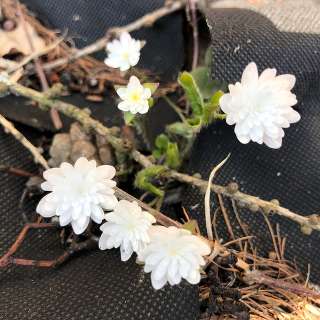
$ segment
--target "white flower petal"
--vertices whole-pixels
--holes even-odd
[[[154,288],[154,289],[158,290],[162,288],[166,283],[168,278],[164,277],[160,279],[155,279],[154,275],[155,274],[151,273],[151,281],[152,285]]]
[[[97,223],[101,223],[104,217],[103,209],[113,209],[117,203],[117,199],[114,195],[114,191],[112,188],[116,185],[115,181],[111,180],[115,175],[115,168],[107,165],[98,167],[95,160],[88,161],[85,157],[80,157],[73,166],[67,163],[62,163],[60,168],[52,168],[44,172],[44,177],[47,181],[42,184],[42,188],[46,191],[53,191],[41,199],[37,207],[37,212],[41,215],[45,217],[59,216],[60,225],[64,226],[71,223],[75,233],[79,234],[83,232],[87,227],[91,218]]]
[[[89,222],[89,217],[81,217],[81,220],[72,220],[72,227],[75,234],[80,234],[84,232],[88,226]]]
[[[141,42],[136,40],[131,37],[129,33],[123,32],[118,39],[112,41],[107,44],[106,49],[108,53],[108,57],[104,61],[108,66],[114,68],[118,68],[122,71],[126,71],[137,64],[140,58]]]
[[[128,248],[126,248],[126,249],[121,246],[120,248],[121,256],[121,260],[124,261],[128,261],[132,255],[133,254],[133,250],[131,246]]]
[[[275,78],[276,74],[276,72],[277,72],[275,68],[267,68],[269,69],[265,69],[261,74],[259,78],[259,81],[262,82],[269,80],[271,80]]]
[[[148,88],[144,88],[137,77],[131,76],[129,80],[128,84],[126,88],[121,88],[117,89],[117,92],[122,101],[118,104],[118,108],[123,111],[129,111],[133,114],[139,113],[143,114],[147,113],[149,109],[149,105],[148,101],[151,97],[151,90]]]
[[[128,101],[123,101],[118,104],[118,109],[122,111],[131,111],[130,104]]]
[[[192,270],[186,279],[189,283],[193,284],[197,284],[199,283],[201,278],[200,273],[198,270]]]
[[[201,240],[186,230],[179,229],[175,227],[152,226],[149,231],[150,242],[143,251],[139,254],[139,260],[145,263],[144,270],[146,272],[151,272],[151,279],[153,287],[156,289],[162,288],[168,281],[170,285],[174,285],[180,283],[182,277],[191,283],[198,283],[200,279],[199,269],[205,262],[202,256],[210,254],[210,248],[206,242]]]
[[[107,241],[109,238],[109,236],[104,234],[103,233],[99,239],[98,245],[99,245],[100,250],[106,250],[107,248]]]
[[[127,95],[127,88],[125,87],[121,87],[116,90],[116,91],[119,96],[122,100],[125,100]]]
[[[41,185],[41,189],[45,191],[52,191],[52,184],[47,181],[43,182]]]
[[[139,80],[136,76],[131,76],[129,80],[128,87],[131,88],[136,88],[136,87],[140,88],[141,86],[141,84]]]
[[[116,206],[118,202],[117,198],[113,195],[107,195],[103,197],[103,201],[100,202],[101,207],[106,210],[113,210]]]
[[[65,226],[69,224],[72,220],[72,217],[69,211],[64,212],[66,213],[60,215],[59,218],[59,222],[61,226]]]
[[[289,74],[276,76],[276,69],[267,69],[263,71],[259,77],[257,67],[255,63],[250,63],[245,69],[241,79],[241,83],[238,82],[234,85],[229,85],[229,93],[221,97],[220,102],[220,108],[226,115],[226,123],[229,125],[235,125],[235,133],[239,141],[244,144],[253,141],[260,144],[264,143],[271,148],[281,148],[284,133],[283,128],[287,128],[290,124],[300,120],[300,114],[291,107],[297,103],[296,97],[291,91],[295,84],[295,76]]]
[[[46,218],[51,217],[55,215],[57,205],[54,203],[47,201],[47,197],[50,195],[46,195],[46,196],[42,198],[37,206],[36,211],[37,213]]]
[[[150,227],[156,221],[152,215],[140,208],[136,202],[130,202],[126,200],[120,200],[113,209],[113,211],[105,215],[106,222],[99,228],[102,232],[101,238],[101,247],[106,248],[116,248],[120,246],[122,261],[127,261],[135,251],[140,257],[140,252],[150,241],[148,233]]]
[[[241,82],[241,84],[246,85],[250,85],[258,81],[258,72],[257,65],[253,62],[252,62],[248,64],[244,71],[242,75]]]
[[[102,221],[104,217],[104,212],[102,208],[96,205],[92,205],[91,208],[91,214],[93,221],[97,223],[97,224],[101,224]]]

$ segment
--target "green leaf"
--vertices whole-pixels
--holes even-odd
[[[220,90],[219,90],[213,94],[210,100],[210,102],[212,105],[219,106],[220,102],[220,98],[224,95],[224,92]]]
[[[181,163],[180,153],[178,147],[177,143],[175,143],[169,142],[167,148],[166,153],[166,157],[165,164],[169,167],[173,169],[175,169],[179,167]]]
[[[189,221],[183,224],[182,228],[187,230],[191,232],[193,234],[197,234],[197,232],[199,229],[198,222],[195,220],[189,220]]]
[[[125,124],[128,125],[134,120],[135,116],[136,115],[131,113],[131,112],[128,111],[123,113]]]
[[[196,82],[191,73],[184,71],[185,72],[181,73],[178,79],[179,84],[182,86],[186,94],[188,100],[191,106],[192,110],[195,116],[196,115],[201,116],[203,112],[204,103],[202,95],[198,86]]]
[[[219,119],[223,119],[223,114],[218,113],[219,109],[219,104],[220,98],[225,94],[220,90],[219,90],[212,96],[209,102],[205,105],[203,114],[202,121],[203,125],[207,125],[211,123],[213,121]]]
[[[189,118],[188,120],[188,124],[194,128],[195,129],[197,129],[201,127],[201,119],[200,117],[197,117],[193,118]]]
[[[154,103],[154,99],[152,97],[148,99],[148,102],[149,108],[153,107],[155,102]]]
[[[169,138],[164,134],[159,134],[161,135],[158,135],[155,141],[155,145],[158,149],[165,150],[166,150],[169,142]]]
[[[158,87],[159,87],[159,83],[144,83],[143,86],[145,88],[147,88],[151,90],[151,94],[154,94]]]
[[[162,197],[164,196],[164,191],[159,188],[153,184],[152,184],[151,180],[157,177],[166,171],[168,169],[164,166],[159,165],[155,165],[150,167],[149,167],[142,170],[137,173],[136,177],[134,182],[136,187],[154,194],[157,196]]]
[[[181,136],[187,138],[185,139],[189,139],[192,138],[195,132],[194,131],[192,127],[186,123],[178,122],[176,122],[166,126],[166,131],[171,134]]]
[[[154,150],[153,150],[152,154],[154,158],[159,159],[160,159],[163,154],[161,151],[162,150],[156,149]]]
[[[210,78],[210,69],[207,67],[199,67],[195,69],[191,72],[191,73],[198,86],[201,93],[204,99],[210,99],[210,98],[215,91],[216,91],[218,86],[218,82]]]

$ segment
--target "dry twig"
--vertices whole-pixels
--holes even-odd
[[[16,139],[30,151],[33,156],[36,163],[40,163],[44,168],[48,169],[49,167],[46,160],[44,158],[40,153],[38,149],[21,133],[17,130],[11,122],[7,120],[0,114],[0,124],[4,127],[5,131],[11,133],[15,138]]]
[[[75,253],[80,251],[92,249],[97,247],[97,238],[93,236],[86,240],[81,242],[77,242],[73,241],[70,246],[70,247],[65,250],[64,253],[59,256],[55,259],[49,260],[36,260],[32,259],[18,258],[14,257],[14,255],[20,247],[25,239],[29,230],[34,229],[42,229],[57,228],[57,225],[54,223],[46,223],[37,222],[33,223],[28,223],[24,226],[13,245],[9,249],[4,256],[0,257],[0,268],[7,267],[11,265],[30,266],[45,268],[50,268],[58,266],[64,262]]]

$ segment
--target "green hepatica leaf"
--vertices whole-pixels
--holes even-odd
[[[184,223],[182,227],[187,230],[191,232],[192,234],[196,234],[199,229],[198,224],[196,220],[189,220],[188,222]]]
[[[199,67],[193,70],[191,73],[202,95],[204,99],[208,100],[217,89],[218,85],[217,81],[211,79],[210,74],[210,70],[208,67],[202,66],[204,67]]]
[[[210,103],[213,105],[218,107],[220,102],[220,98],[224,95],[224,92],[220,90],[219,90],[213,94],[210,100]]]
[[[149,167],[142,170],[137,173],[135,180],[135,185],[136,187],[141,189],[152,193],[160,197],[163,197],[164,193],[163,191],[156,186],[152,184],[151,180],[158,177],[160,175],[168,169],[165,166],[155,165],[150,167]]]
[[[156,149],[154,150],[153,150],[152,154],[154,158],[159,159],[161,158],[162,154],[161,150],[157,149]]]
[[[144,83],[143,86],[145,88],[149,88],[151,90],[151,94],[154,94],[158,87],[159,87],[159,83]]]
[[[188,100],[191,106],[194,115],[201,116],[203,112],[204,103],[202,95],[198,86],[196,82],[191,73],[184,71],[185,72],[181,73],[178,79],[179,84],[182,86],[186,94]]]
[[[202,123],[205,125],[206,125],[210,124],[213,120],[218,119],[224,119],[220,117],[223,114],[218,113],[219,107],[219,103],[220,99],[224,94],[224,92],[220,90],[218,90],[211,98],[209,102],[205,105],[204,111],[202,119]]]
[[[148,103],[149,107],[150,108],[154,106],[154,100],[152,97],[148,99]]]
[[[166,127],[167,132],[172,134],[184,137],[188,139],[192,138],[193,134],[194,136],[194,131],[192,127],[186,123],[178,122],[171,124]]]
[[[164,134],[159,134],[161,135],[158,135],[155,141],[155,145],[158,149],[165,150],[166,150],[168,145],[169,141],[168,137]]]
[[[126,125],[128,125],[134,120],[135,116],[135,115],[128,111],[129,112],[124,112],[124,120]]]
[[[169,142],[167,147],[166,154],[166,161],[165,161],[167,166],[173,169],[175,169],[179,167],[181,163],[180,155],[177,143],[175,143]]]
[[[195,129],[195,130],[200,128],[201,126],[201,118],[197,117],[196,118],[192,118],[188,119],[188,124]]]

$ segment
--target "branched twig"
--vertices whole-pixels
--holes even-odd
[[[133,22],[125,26],[121,27],[117,27],[109,29],[104,37],[99,39],[93,43],[79,50],[75,50],[70,54],[66,57],[58,59],[54,61],[44,64],[43,67],[46,71],[59,67],[80,58],[91,54],[95,52],[103,49],[112,36],[118,35],[124,32],[131,32],[135,30],[139,29],[143,27],[150,27],[159,19],[174,12],[179,10],[185,6],[185,1],[174,1],[152,12],[147,14]]]
[[[13,256],[20,247],[30,229],[40,229],[55,228],[57,224],[51,223],[29,223],[24,226],[24,227],[19,234],[15,242],[14,243],[6,253],[5,255],[0,258],[0,268],[5,267],[11,264],[27,265],[31,266],[30,265],[42,267],[47,267],[50,262],[46,260],[36,260],[38,261],[26,259],[14,258]]]
[[[69,247],[59,256],[55,259],[49,260],[39,260],[19,258],[14,257],[14,255],[21,246],[26,237],[29,230],[32,229],[44,229],[55,228],[58,226],[54,223],[27,223],[23,228],[17,237],[16,241],[14,243],[6,253],[5,255],[0,258],[0,268],[7,267],[11,265],[30,266],[45,268],[50,268],[55,267],[63,263],[75,253],[80,251],[92,249],[97,247],[97,237],[92,236],[88,239],[81,242],[77,242],[73,241]]]
[[[16,129],[12,123],[7,120],[0,114],[0,124],[4,127],[5,131],[9,132],[10,133],[22,144],[30,151],[33,156],[36,163],[40,163],[44,168],[48,169],[49,167],[46,160],[43,157],[40,153],[38,149],[21,133]]]
[[[32,89],[26,87],[14,82],[10,82],[7,87],[13,94],[20,95],[33,100],[39,103],[39,107],[45,110],[55,108],[62,113],[78,121],[86,128],[90,128],[99,134],[104,135],[111,145],[116,149],[123,152],[128,152],[135,161],[145,168],[153,165],[149,158],[142,154],[126,141],[115,136],[112,131],[97,120],[91,118],[88,113],[71,104],[60,101],[56,99],[52,99],[44,94]],[[212,184],[210,189],[216,193],[235,200],[246,206],[253,211],[261,210],[266,213],[272,212],[289,219],[297,223],[307,231],[315,230],[320,231],[320,220],[319,216],[315,214],[307,216],[303,216],[289,210],[281,206],[274,201],[267,201],[251,195],[246,194],[242,192],[233,190],[227,186]],[[199,188],[204,191],[207,186],[207,181],[202,179],[172,170],[168,169],[162,175],[164,178],[176,180]]]

